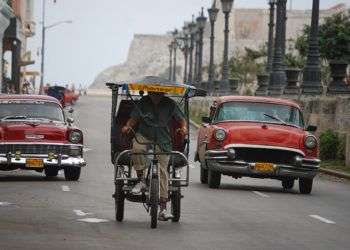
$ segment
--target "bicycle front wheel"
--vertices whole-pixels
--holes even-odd
[[[156,228],[157,226],[158,207],[159,201],[159,180],[158,176],[152,176],[150,188],[150,208],[151,224],[151,228]]]

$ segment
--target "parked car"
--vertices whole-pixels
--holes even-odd
[[[85,167],[86,163],[83,157],[83,134],[81,130],[72,125],[73,119],[67,118],[59,101],[55,98],[42,95],[0,95],[0,170],[12,170],[16,169],[33,170],[40,172],[45,172],[46,176],[51,177],[57,176],[59,170],[63,169],[66,180],[78,180],[81,172],[81,167]]]
[[[318,171],[320,164],[318,157],[318,141],[312,133],[318,128],[314,126],[305,127],[300,107],[294,102],[287,100],[265,97],[226,96],[218,98],[210,108],[210,117],[202,117],[203,123],[199,130],[195,160],[200,162],[201,166],[200,178],[202,183],[208,183],[210,188],[219,188],[222,174],[238,178],[246,176],[256,178],[269,178],[281,180],[284,190],[293,188],[295,180],[299,179],[299,189],[301,193],[308,194],[312,191],[313,179]]]

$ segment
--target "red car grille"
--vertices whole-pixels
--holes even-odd
[[[56,154],[69,155],[70,150],[69,146],[65,145],[59,145],[39,144],[2,144],[4,145],[0,145],[0,154],[15,153],[20,150],[21,154],[44,154],[52,153]]]

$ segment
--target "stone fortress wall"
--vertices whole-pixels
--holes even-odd
[[[99,74],[93,83],[90,88],[95,89],[104,88],[105,81],[113,81],[133,79],[141,77],[145,75],[160,75],[167,76],[167,72],[169,63],[169,56],[168,45],[172,39],[170,35],[157,35],[135,34],[130,46],[126,62],[120,65],[110,67]],[[266,43],[268,35],[269,9],[233,9],[230,20],[230,53],[231,57],[236,51],[244,51],[244,47],[257,48]],[[311,19],[311,10],[293,10],[287,12],[287,39],[294,38],[300,33],[305,24],[309,24]],[[220,64],[222,60],[224,33],[223,35],[224,25],[224,16],[220,10],[217,21],[215,36],[216,36],[215,49],[215,63]],[[209,47],[210,25],[208,24],[204,33],[203,66],[208,65],[209,61]],[[328,10],[321,10],[320,17],[321,21],[325,17],[346,9],[346,5],[340,5]],[[178,80],[182,79],[184,60],[181,52],[178,49],[177,56],[177,63],[179,70],[177,77]],[[203,78],[206,79],[205,73]],[[217,1],[218,5],[221,2]]]

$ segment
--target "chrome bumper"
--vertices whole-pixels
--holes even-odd
[[[273,164],[273,171],[268,172],[255,170],[256,162],[249,162],[237,160],[230,159],[227,154],[227,150],[214,151],[216,150],[211,150],[206,152],[205,158],[208,169],[220,172],[227,175],[260,177],[275,178],[283,177],[300,178],[313,178],[317,174],[320,167],[320,160],[315,158],[316,159],[311,159],[307,158],[299,157],[298,161],[295,165],[281,164]]]
[[[26,168],[26,160],[34,158],[43,160],[44,166],[51,167],[63,168],[64,167],[82,167],[86,166],[86,161],[80,156],[75,157],[58,155],[55,159],[49,159],[48,155],[24,155],[18,158],[14,157],[11,155],[0,155],[0,166],[16,166],[24,168]]]

